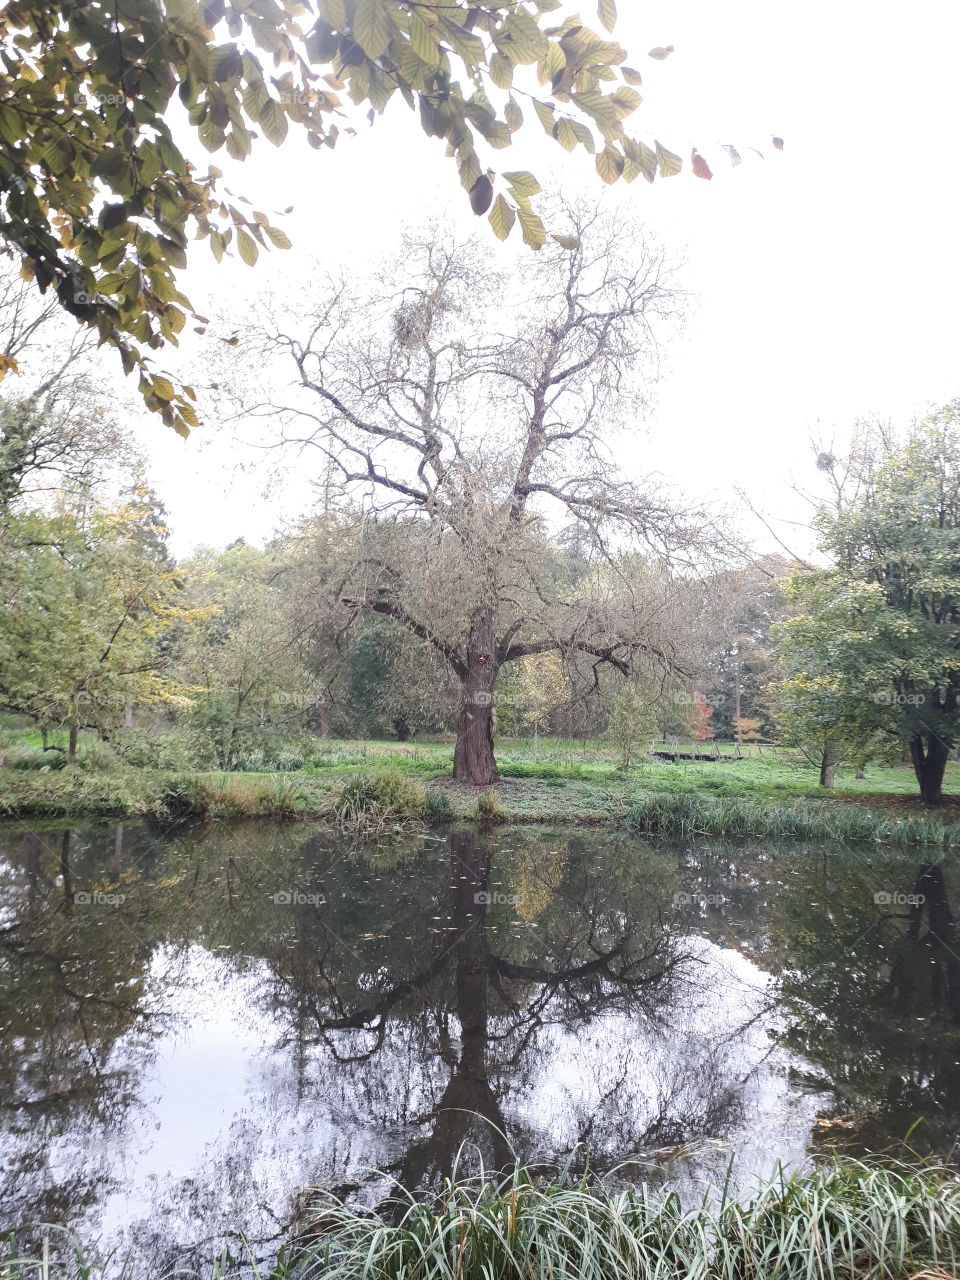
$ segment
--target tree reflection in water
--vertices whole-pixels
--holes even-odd
[[[769,1038],[769,979],[742,954],[752,937],[766,968],[782,967],[789,944],[773,937],[784,914],[774,869],[712,846],[679,849],[608,834],[513,831],[493,838],[461,831],[356,849],[318,828],[250,825],[199,828],[161,839],[144,829],[0,838],[0,1085],[3,1089],[4,1225],[42,1219],[115,1235],[132,1227],[160,1270],[190,1245],[211,1247],[239,1231],[268,1247],[286,1232],[301,1188],[318,1183],[377,1203],[388,1186],[365,1171],[387,1169],[404,1187],[420,1190],[448,1174],[465,1140],[492,1166],[506,1165],[514,1152],[533,1165],[555,1166],[584,1143],[595,1171],[634,1156],[664,1160],[685,1143],[753,1143],[756,1161],[801,1152],[815,1101],[790,1093],[785,1059]],[[720,885],[727,905],[676,910],[677,890]],[[97,889],[126,896],[116,907],[80,908],[73,895]],[[691,1168],[723,1173],[727,1149],[694,1156]]]

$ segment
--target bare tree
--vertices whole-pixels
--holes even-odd
[[[116,397],[104,392],[95,354],[96,336],[88,330],[79,330],[63,312],[60,302],[39,297],[34,284],[21,279],[14,264],[0,264],[0,512],[22,497],[31,502],[50,492],[85,492],[109,470],[119,474],[134,468],[136,458],[130,444],[117,422]]]
[[[272,319],[242,349],[264,370],[284,356],[293,382],[243,395],[242,413],[282,422],[284,440],[320,450],[352,513],[342,531],[352,553],[336,590],[345,609],[383,615],[432,645],[460,682],[460,709],[454,777],[473,785],[489,785],[497,776],[493,745],[493,695],[499,670],[519,658],[555,652],[589,658],[595,678],[604,666],[626,675],[639,654],[670,667],[677,655],[661,627],[669,585],[668,557],[694,549],[705,531],[650,481],[638,482],[619,468],[610,446],[616,430],[634,427],[657,369],[657,335],[678,318],[680,301],[663,254],[623,215],[568,207],[569,237],[522,262],[511,275],[498,274],[486,263],[487,245],[458,243],[440,230],[407,238],[401,265],[361,290],[337,284],[301,302],[299,316]],[[549,532],[571,522],[581,530],[589,561],[573,576]],[[643,548],[645,572],[620,572],[617,564],[631,544]]]

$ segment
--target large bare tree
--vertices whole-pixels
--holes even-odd
[[[400,261],[359,282],[333,284],[299,300],[296,316],[283,307],[243,341],[241,369],[265,369],[253,394],[247,377],[241,412],[282,424],[284,439],[324,454],[328,501],[333,483],[345,500],[342,533],[350,554],[336,590],[345,609],[388,617],[430,646],[456,676],[461,695],[454,777],[476,786],[495,782],[493,694],[500,669],[519,658],[555,652],[627,675],[638,658],[671,667],[677,660],[665,622],[672,592],[670,556],[691,552],[703,530],[651,481],[636,479],[617,463],[616,445],[633,443],[658,366],[657,340],[677,319],[681,303],[663,253],[622,213],[567,207],[568,236],[502,274],[490,267],[488,245],[459,242],[439,229],[407,238]],[[588,556],[573,570],[553,535],[572,526]],[[284,363],[292,379],[275,376]]]

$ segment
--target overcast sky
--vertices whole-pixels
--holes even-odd
[[[614,193],[685,262],[681,279],[692,295],[685,335],[670,347],[654,410],[625,447],[629,468],[663,472],[689,490],[730,502],[738,485],[776,521],[804,520],[805,507],[789,485],[810,481],[809,438],[848,430],[854,417],[875,413],[901,422],[960,393],[956,294],[960,283],[956,141],[960,9],[928,0],[903,8],[851,0],[788,5],[739,0],[729,4],[622,0],[618,37],[644,75],[644,104],[630,123],[687,156],[693,142],[709,157],[716,176],[710,184],[685,175],[649,186],[641,180]],[[253,270],[237,262],[214,265],[204,244],[195,246],[185,289],[199,309],[235,308],[240,321],[250,294],[299,277],[314,255],[348,267],[390,248],[403,221],[441,212],[468,231],[476,225],[442,145],[421,135],[415,119],[399,101],[371,129],[360,115],[357,136],[320,155],[291,139],[277,152],[264,143],[255,159],[232,169],[218,156],[230,184],[268,212],[293,204],[293,214],[278,220],[294,241],[294,250],[266,255]],[[234,475],[238,449],[214,421],[183,443],[152,418],[140,428],[155,482],[170,511],[177,550],[266,536],[307,501],[304,464],[283,490],[263,496],[255,474]],[[496,165],[553,174],[571,188],[598,182],[589,157],[552,148],[535,123],[510,151],[493,154]],[[644,56],[652,46],[674,44],[675,55],[662,64]],[[736,169],[724,160],[721,143],[734,143],[746,158]],[[802,549],[808,544],[802,532],[783,522],[779,532]],[[489,235],[490,254],[508,259],[517,251]],[[782,153],[769,145],[774,133],[786,140]],[[591,4],[581,12],[595,26]]]

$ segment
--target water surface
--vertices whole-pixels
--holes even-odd
[[[518,1156],[547,1170],[569,1161],[601,1172],[637,1160],[626,1176],[674,1180],[689,1194],[732,1173],[738,1187],[780,1162],[801,1166],[825,1149],[880,1150],[909,1136],[911,1147],[948,1154],[960,1131],[960,965],[950,904],[957,872],[953,859],[929,869],[911,853],[755,843],[663,842],[581,830],[516,829],[489,837],[463,831],[419,835],[359,848],[315,825],[247,824],[158,833],[145,827],[0,828],[0,1228],[58,1222],[100,1252],[134,1243],[162,1268],[188,1254],[205,1255],[242,1233],[265,1254],[302,1220],[310,1186],[377,1206],[395,1181],[416,1192],[449,1175],[464,1141],[492,1167]]]

